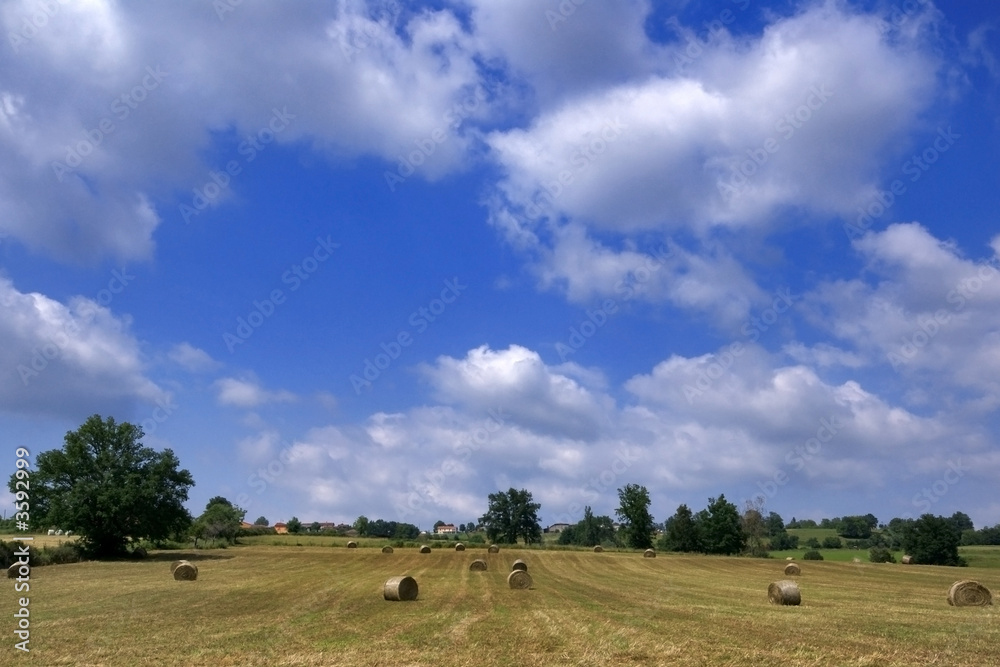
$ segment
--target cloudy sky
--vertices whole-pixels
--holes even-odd
[[[645,484],[661,522],[683,502],[698,510],[720,493],[737,502],[759,495],[786,519],[874,512],[879,518],[967,512],[978,526],[1000,523],[1000,220],[1000,18],[987,3],[752,0],[467,0],[264,3],[215,0],[146,2],[6,0],[0,11],[0,415],[3,443],[44,452],[93,413],[143,424],[148,446],[173,449],[197,481],[188,507],[197,515],[210,497],[224,494],[255,517],[352,522],[359,514],[429,527],[436,520],[465,523],[485,512],[487,494],[512,486],[533,492],[544,524],[580,519],[584,504],[611,515],[623,484]]]

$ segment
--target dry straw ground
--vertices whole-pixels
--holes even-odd
[[[1000,569],[964,568],[814,562],[797,582],[803,592],[801,607],[769,605],[766,587],[774,580],[776,561],[660,554],[655,560],[632,553],[504,549],[503,555],[474,551],[489,561],[488,572],[469,572],[470,554],[441,549],[425,556],[410,548],[386,557],[374,543],[368,548],[250,546],[202,552],[154,552],[147,561],[94,562],[34,568],[31,581],[32,663],[53,666],[213,665],[407,665],[464,666],[474,661],[498,665],[752,665],[885,667],[923,665],[1000,665],[1000,607],[958,608],[947,605],[946,593],[957,578],[975,579],[1000,591]],[[421,589],[417,601],[403,604],[383,600],[383,582],[403,572],[415,577]],[[511,557],[531,559],[533,589],[512,592],[506,584]],[[187,557],[200,568],[196,582],[176,582],[166,573],[170,562]],[[9,589],[6,606],[11,611],[14,593]]]

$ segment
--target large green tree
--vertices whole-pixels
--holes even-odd
[[[541,528],[538,521],[537,513],[541,506],[533,501],[532,494],[526,490],[511,488],[506,492],[489,493],[487,513],[478,521],[484,526],[489,541],[514,545],[520,537],[527,544],[541,541]]]
[[[209,500],[203,513],[195,521],[192,527],[192,535],[197,539],[220,539],[234,544],[237,533],[245,516],[246,511],[234,505],[224,497],[216,496]]]
[[[605,515],[595,516],[590,506],[585,506],[584,511],[584,516],[581,521],[563,530],[559,536],[558,543],[566,545],[593,546],[605,543],[613,543],[617,542],[615,531],[611,517]]]
[[[703,545],[699,526],[692,512],[685,503],[678,507],[674,515],[666,523],[666,529],[663,537],[660,542],[661,548],[671,551],[684,552],[699,552],[703,550]]]
[[[958,556],[958,548],[961,536],[956,530],[952,521],[944,517],[925,514],[918,519],[904,526],[902,542],[904,551],[911,556],[915,564],[955,566],[964,565],[965,561]]]
[[[185,531],[191,523],[191,516],[183,505],[194,482],[190,472],[179,468],[179,461],[171,450],[156,451],[140,444],[144,434],[141,427],[94,414],[77,429],[66,433],[63,448],[39,453],[36,459],[36,469],[31,476],[31,511],[33,526],[56,526],[76,532],[85,551],[96,558],[126,554],[130,540],[146,539],[157,541]],[[8,488],[14,491],[16,478],[12,475]]]
[[[618,490],[620,505],[615,511],[621,523],[621,530],[626,546],[637,549],[644,549],[652,547],[653,518],[649,511],[649,507],[651,503],[648,490],[642,485],[628,484]]]
[[[699,513],[699,520],[702,526],[703,545],[705,553],[716,554],[735,555],[743,551],[746,542],[740,514],[736,506],[726,500],[723,493],[718,499],[710,498],[707,509]]]

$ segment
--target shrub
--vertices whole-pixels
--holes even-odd
[[[806,552],[803,556],[803,560],[823,560],[823,556],[820,552],[813,550]]]
[[[770,548],[777,551],[795,549],[797,549],[799,544],[799,537],[783,531],[774,535],[770,539]]]
[[[881,546],[875,546],[870,549],[869,554],[869,561],[875,563],[895,563],[896,561],[892,553],[887,547]]]
[[[821,547],[821,545],[818,539],[814,537],[810,537],[805,543],[805,547],[812,549],[817,549]]]
[[[822,543],[822,548],[829,549],[840,549],[843,545],[841,539],[838,537],[833,536],[825,537]]]

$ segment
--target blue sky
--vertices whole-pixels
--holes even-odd
[[[368,1],[282,4],[211,2],[5,2],[0,11],[6,43],[0,53],[0,417],[4,443],[44,452],[94,412],[144,424],[148,446],[173,449],[196,479],[189,506],[196,515],[211,496],[225,495],[256,517],[351,522],[359,515],[419,524],[472,521],[485,511],[487,494],[512,486],[532,490],[544,524],[580,519],[584,504],[611,515],[624,483],[647,485],[657,520],[722,493],[737,503],[758,495],[787,519],[873,512],[878,518],[964,511],[980,526],[1000,523],[998,407],[1000,403],[1000,188],[1000,16],[983,5],[910,2],[540,2],[536,0]]]

